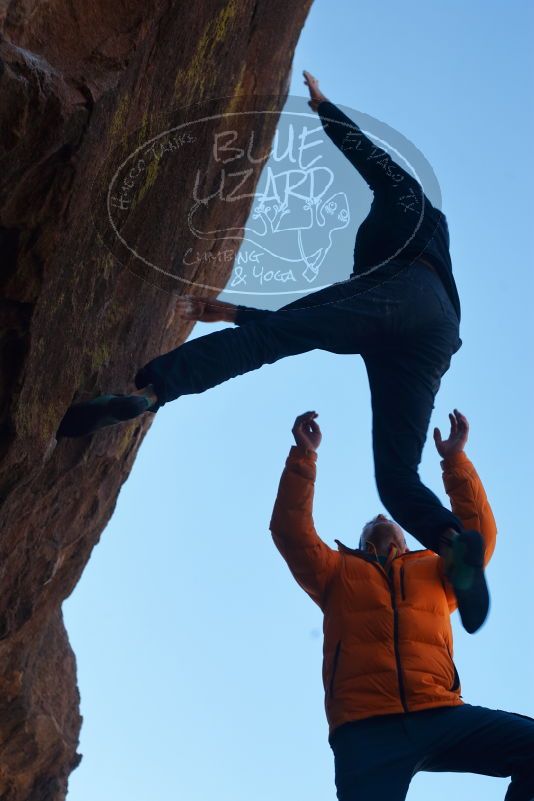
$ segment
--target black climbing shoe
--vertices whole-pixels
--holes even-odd
[[[147,411],[151,402],[143,396],[132,395],[128,396],[106,395],[71,406],[67,411],[59,427],[56,438],[65,437],[79,437],[91,434],[104,427],[117,424],[124,421],[132,419]]]
[[[462,623],[468,633],[473,633],[481,627],[487,616],[489,609],[489,594],[485,578],[483,565],[484,555],[484,542],[479,532],[473,530],[462,532],[449,541],[450,545],[445,560],[447,576],[453,587],[458,604],[458,608]]]

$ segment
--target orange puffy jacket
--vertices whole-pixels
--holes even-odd
[[[393,559],[388,575],[381,565],[364,551],[351,549],[339,543],[337,552],[322,541],[314,528],[312,512],[317,453],[293,445],[282,475],[270,525],[274,541],[298,583],[320,607],[324,614],[323,681],[325,692],[325,707],[331,735],[335,728],[344,723],[377,715],[399,713],[462,704],[460,682],[454,663],[450,613],[456,609],[455,597],[444,575],[443,560],[429,549],[408,552]],[[463,452],[442,462],[444,484],[454,511],[467,529],[478,529],[485,541],[485,563],[489,561],[495,547],[496,526],[483,486],[472,464]]]

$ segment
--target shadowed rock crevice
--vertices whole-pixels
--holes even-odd
[[[157,135],[175,110],[209,108],[220,114],[251,109],[259,95],[270,95],[275,112],[283,106],[294,48],[311,2],[288,0],[170,0],[73,3],[68,0],[10,0],[0,10],[0,331],[0,798],[4,801],[63,801],[69,774],[78,763],[77,747],[81,722],[75,664],[61,616],[61,602],[72,592],[110,516],[151,420],[147,417],[84,439],[55,443],[54,432],[71,400],[101,392],[131,389],[135,367],[184,341],[191,328],[174,314],[176,282],[157,280],[128,250],[117,252],[98,225],[108,172],[136,146]],[[193,238],[186,230],[187,200],[177,192],[172,171],[162,163],[145,180],[145,190],[123,225],[139,245],[166,257],[178,276],[223,287],[232,270],[232,260],[183,267],[175,253]],[[212,203],[201,211],[205,230],[243,225],[250,209],[250,197],[231,205]],[[183,179],[191,184],[198,165],[206,165],[205,185],[215,185],[209,137],[200,131],[179,166]],[[258,152],[267,152],[277,123],[275,114],[265,117],[259,129]],[[244,115],[236,119],[235,128],[243,138],[258,120]],[[161,192],[149,192],[156,177]],[[216,255],[220,244],[205,245]]]

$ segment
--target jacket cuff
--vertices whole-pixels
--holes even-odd
[[[317,107],[317,112],[319,112],[319,109],[322,107],[320,106],[330,105],[334,106],[335,104],[328,100],[324,100],[320,101]]]
[[[468,464],[469,460],[465,452],[462,451],[452,455],[441,461],[441,466],[443,471]]]
[[[288,457],[288,459],[310,459],[314,462],[318,461],[317,460],[317,452],[311,449],[301,447],[300,446],[295,445],[291,447]]]

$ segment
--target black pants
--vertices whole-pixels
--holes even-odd
[[[428,548],[437,551],[439,534],[447,527],[463,530],[460,522],[419,479],[418,469],[436,394],[453,355],[460,347],[458,318],[439,278],[425,265],[390,262],[368,276],[335,284],[290,304],[277,311],[259,313],[258,319],[192,340],[148,363],[136,376],[137,386],[153,383],[161,405],[184,394],[199,393],[229,379],[285,357],[319,349],[339,354],[362,354],[368,372],[373,410],[373,446],[377,487],[382,502],[394,519]]]
[[[335,777],[338,801],[404,801],[411,779],[418,771],[441,772],[466,772],[512,779],[505,797],[507,801],[534,801],[534,720],[518,714],[465,704],[457,707],[447,707],[419,712],[377,717],[343,725],[332,734],[331,741],[335,762]]]

